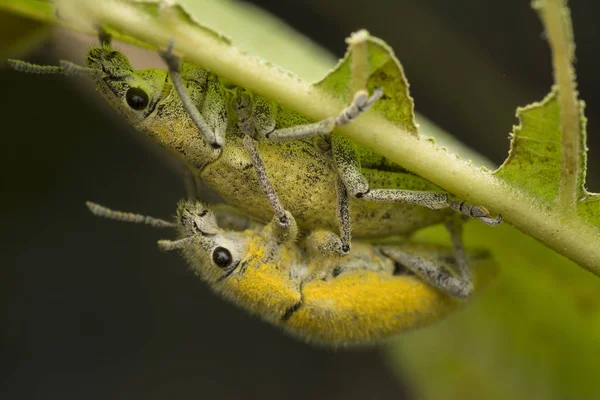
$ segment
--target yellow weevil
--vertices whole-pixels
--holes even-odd
[[[174,223],[141,215],[119,212],[88,202],[89,209],[96,215],[123,221],[144,223],[157,227],[176,227],[179,239],[158,241],[162,250],[180,250],[194,272],[215,291],[230,301],[304,341],[335,347],[373,343],[397,334],[435,322],[463,304],[473,291],[481,289],[495,274],[496,266],[485,251],[462,253],[473,267],[473,276],[457,262],[451,249],[436,245],[399,240],[381,244],[352,241],[353,250],[348,255],[326,254],[318,248],[323,241],[322,235],[332,235],[326,231],[314,231],[307,236],[299,235],[294,218],[288,212],[289,224],[283,229],[275,217],[267,226],[255,223],[245,230],[226,230],[219,227],[214,213],[203,203],[192,201],[180,201]]]

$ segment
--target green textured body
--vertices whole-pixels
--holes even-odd
[[[242,142],[243,136],[237,127],[235,113],[229,112],[225,146],[217,150],[210,147],[201,136],[190,117],[185,111],[166,71],[157,69],[133,70],[124,54],[107,47],[91,48],[87,61],[89,67],[101,70],[108,76],[96,79],[97,89],[109,103],[126,117],[136,128],[183,160],[197,177],[218,193],[226,202],[253,216],[269,221],[273,215]],[[339,227],[336,212],[337,197],[336,188],[337,172],[333,163],[330,147],[326,136],[278,142],[258,141],[258,147],[270,180],[283,205],[296,219],[302,229],[322,228],[336,231]],[[421,206],[393,203],[372,203],[357,199],[350,199],[350,213],[353,235],[357,237],[408,234],[424,227],[442,222],[452,210],[431,210]],[[218,82],[218,77],[189,63],[181,64],[181,73],[187,90],[209,124],[218,110],[214,105],[220,101],[225,102],[230,112],[232,99],[241,91],[250,95],[254,104],[269,104],[275,114],[276,128],[283,128],[312,122],[298,114],[239,88],[226,88]],[[442,191],[439,187],[364,149],[358,148],[362,171],[372,188]],[[140,88],[149,96],[148,105],[144,110],[134,110],[127,104],[126,95],[130,88]],[[257,106],[253,116],[260,122],[261,113]]]

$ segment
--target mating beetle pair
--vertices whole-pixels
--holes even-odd
[[[111,219],[148,224],[152,226],[176,228],[179,237],[176,241],[160,240],[159,247],[164,250],[180,250],[194,272],[215,291],[230,301],[299,338],[314,343],[331,346],[357,345],[381,340],[404,331],[426,325],[441,318],[464,303],[463,299],[471,294],[474,282],[477,290],[486,285],[498,270],[486,251],[471,251],[466,258],[473,267],[473,282],[468,269],[455,276],[449,271],[457,267],[451,250],[442,246],[413,242],[403,239],[382,243],[353,241],[351,253],[343,257],[324,254],[319,248],[320,236],[330,232],[317,230],[300,236],[293,216],[288,213],[289,222],[283,230],[276,216],[266,226],[226,212],[217,217],[209,207],[199,201],[180,201],[174,222],[133,214],[113,211],[93,203],[86,203],[94,214]],[[235,226],[237,230],[221,228]]]
[[[89,51],[85,68],[64,61],[61,67],[40,67],[20,62],[12,64],[18,69],[28,72],[54,72],[86,76],[94,80],[98,91],[138,129],[183,160],[191,172],[192,180],[200,179],[215,190],[229,203],[247,213],[263,220],[271,220],[284,233],[297,221],[300,228],[312,231],[310,256],[316,262],[329,265],[344,254],[350,264],[355,257],[350,249],[350,232],[359,237],[372,236],[407,235],[429,225],[444,222],[451,235],[456,266],[463,282],[469,282],[470,277],[467,256],[462,244],[460,225],[452,209],[492,225],[499,224],[500,218],[492,219],[484,208],[455,200],[428,181],[351,142],[333,131],[336,126],[348,123],[370,107],[388,100],[372,81],[378,71],[370,71],[363,87],[373,89],[370,97],[364,89],[355,94],[350,104],[336,117],[313,123],[294,112],[240,87],[225,87],[216,75],[174,57],[171,45],[162,55],[169,67],[169,72],[153,69],[134,71],[123,54],[104,44]],[[447,278],[436,285],[453,296],[465,297],[470,291],[471,285],[466,285],[459,294]],[[354,47],[371,44],[365,31],[350,39],[350,55]],[[447,265],[442,262],[432,262],[433,276],[447,274]],[[370,262],[376,264],[381,256],[371,255]],[[359,269],[368,271],[367,262],[362,262]],[[305,256],[301,250],[297,255],[299,263]],[[352,62],[361,65],[368,63],[352,58]],[[195,261],[186,253],[186,258],[194,265]],[[370,246],[353,242],[354,247]],[[339,229],[339,237],[330,232]]]

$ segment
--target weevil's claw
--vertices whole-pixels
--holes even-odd
[[[340,255],[344,256],[348,254],[349,254],[350,250],[350,244],[343,244],[341,247]]]
[[[492,218],[489,213],[489,212],[485,207],[476,205],[469,204],[464,201],[460,201],[448,200],[448,206],[454,210],[462,214],[467,216],[481,221],[491,226],[496,226],[500,224],[502,220],[502,216],[498,215],[496,218]]]
[[[173,52],[174,48],[174,44],[175,42],[174,38],[171,38],[168,43],[166,50],[159,50],[159,54],[171,70],[178,71],[180,66],[181,59],[179,57],[175,56]]]
[[[338,126],[343,126],[353,121],[357,117],[366,111],[378,100],[383,96],[383,91],[380,87],[376,87],[372,95],[369,97],[367,90],[360,90],[355,93],[352,103],[343,110],[335,119],[335,124]]]
[[[368,108],[372,106],[375,102],[382,98],[384,93],[382,88],[380,87],[375,87],[373,93],[368,99],[366,103],[366,107]]]
[[[500,224],[502,220],[502,216],[499,214],[497,218],[492,218],[488,210],[482,206],[472,206],[470,211],[471,217],[479,220],[491,226],[496,226]]]
[[[497,226],[501,223],[503,219],[501,215],[499,214],[496,218],[486,217],[474,217],[477,219],[481,221],[490,226]]]

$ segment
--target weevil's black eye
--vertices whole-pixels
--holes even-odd
[[[126,95],[126,99],[127,103],[132,109],[137,110],[142,110],[146,108],[149,102],[149,98],[147,94],[143,89],[132,87],[127,90]]]
[[[212,257],[214,262],[217,266],[221,268],[225,268],[231,265],[232,261],[232,256],[229,250],[223,247],[218,247],[214,249]]]

